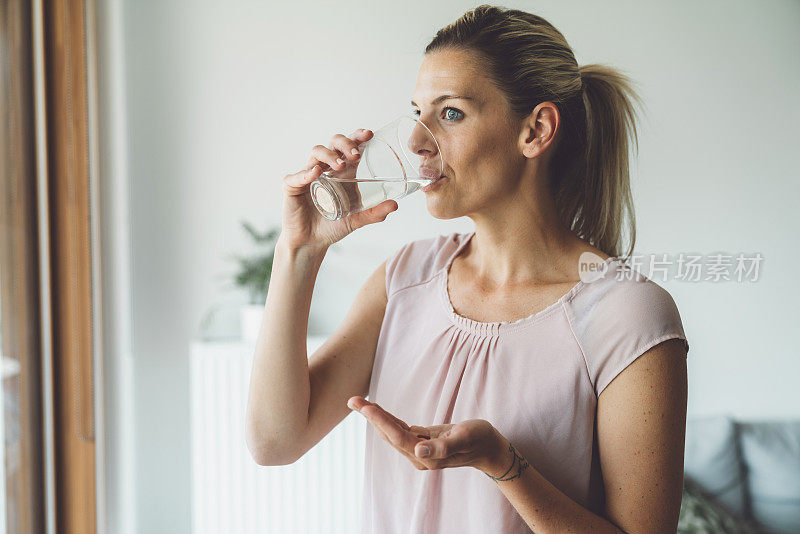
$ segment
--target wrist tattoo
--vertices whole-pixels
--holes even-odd
[[[509,450],[513,456],[512,463],[508,470],[502,475],[495,477],[487,473],[484,473],[495,481],[505,481],[512,480],[521,476],[523,470],[529,466],[529,464],[510,443],[509,445]],[[516,472],[511,473],[515,465],[517,466]]]

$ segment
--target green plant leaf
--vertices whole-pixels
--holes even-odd
[[[258,252],[249,256],[243,256],[236,254],[230,255],[229,259],[236,260],[239,269],[231,276],[236,287],[244,289],[248,292],[251,304],[262,301],[266,298],[273,265],[276,242],[280,234],[280,226],[273,227],[264,232],[257,231],[248,221],[241,221],[241,225],[258,247]]]

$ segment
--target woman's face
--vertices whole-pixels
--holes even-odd
[[[449,219],[466,215],[507,200],[515,194],[526,161],[518,142],[523,122],[512,118],[510,106],[504,96],[484,75],[476,57],[472,53],[458,50],[440,50],[426,55],[420,68],[412,101],[414,113],[432,131],[438,142],[444,168],[443,177],[426,193],[428,211],[436,218]],[[444,94],[459,97],[443,99]],[[426,154],[429,158],[434,159],[434,155]]]

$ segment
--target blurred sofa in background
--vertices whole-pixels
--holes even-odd
[[[741,532],[800,533],[800,421],[737,421],[727,415],[688,419],[686,432],[684,497],[682,502],[679,532]]]

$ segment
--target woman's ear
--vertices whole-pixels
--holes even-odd
[[[542,154],[554,141],[560,122],[560,115],[558,109],[552,102],[547,101],[541,103],[535,107],[533,111],[524,119],[522,131],[520,137],[520,145],[523,155],[528,158],[533,158]]]

